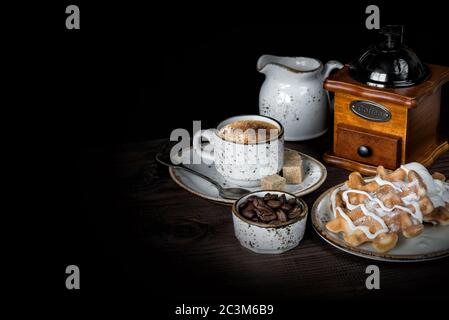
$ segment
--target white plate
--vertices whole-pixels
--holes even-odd
[[[221,204],[232,205],[235,200],[225,199],[219,196],[218,191],[212,184],[201,178],[191,173],[181,169],[171,168],[169,170],[171,178],[181,187],[194,194],[204,198]],[[286,184],[286,191],[294,194],[298,197],[309,193],[317,189],[325,180],[327,176],[327,170],[319,161],[305,154],[298,152],[303,157],[304,173],[304,181],[300,184]],[[237,185],[231,183],[218,173],[213,164],[209,165],[203,164],[186,164],[185,166],[204,174],[209,177],[218,182],[224,187],[236,187]],[[192,152],[192,148],[186,148],[183,155],[179,155],[182,157],[191,157]],[[259,191],[260,187],[244,188],[253,191]]]
[[[344,242],[342,235],[330,232],[325,227],[326,223],[333,218],[330,207],[330,195],[334,188],[339,188],[344,184],[340,184],[324,192],[315,202],[311,211],[312,223],[316,232],[326,241],[335,247],[341,250],[354,255],[375,260],[401,262],[410,262],[423,261],[437,259],[449,256],[449,226],[445,226],[433,225],[425,223],[424,231],[418,236],[414,238],[407,239],[401,236],[396,247],[386,253],[379,253],[368,243],[355,247],[350,246]]]

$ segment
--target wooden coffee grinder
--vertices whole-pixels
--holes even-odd
[[[346,169],[358,171],[364,174],[375,174],[378,164],[390,169],[394,169],[402,164],[416,161],[428,167],[433,163],[438,156],[449,149],[448,141],[439,137],[441,92],[442,85],[449,80],[449,67],[421,63],[414,52],[402,44],[402,26],[388,26],[381,30],[385,40],[371,47],[357,60],[332,74],[324,83],[325,89],[334,92],[334,122],[333,149],[324,155],[324,161]],[[447,126],[449,119],[445,119]]]

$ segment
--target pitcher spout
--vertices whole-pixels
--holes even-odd
[[[277,63],[278,59],[278,57],[271,55],[263,55],[258,59],[257,64],[257,70],[258,72],[266,74],[268,70],[270,68],[269,66],[275,63]]]
[[[306,57],[282,57],[271,55],[263,55],[258,59],[257,66],[257,70],[262,73],[266,74],[270,70],[269,66],[274,66],[294,75],[301,75],[315,73],[322,69],[322,63],[318,60],[312,58]]]

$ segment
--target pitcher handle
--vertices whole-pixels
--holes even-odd
[[[325,65],[322,71],[323,81],[328,77],[332,70],[336,69],[340,69],[343,68],[344,65],[338,61],[334,60],[329,60]]]
[[[322,71],[322,78],[323,82],[330,74],[334,69],[339,69],[343,68],[344,65],[338,61],[334,60],[329,60],[325,65]],[[329,92],[326,90],[325,90],[329,107],[332,114],[333,111],[333,104],[330,97]]]

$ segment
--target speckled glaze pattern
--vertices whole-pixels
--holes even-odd
[[[323,88],[323,82],[334,68],[343,68],[342,63],[335,61],[330,61],[324,66],[319,60],[305,57],[279,57],[268,55],[264,55],[259,58],[257,66],[259,72],[264,73],[266,77],[259,94],[259,113],[276,119],[285,127],[285,141],[300,141],[315,138],[325,133],[328,127],[329,107],[328,94]]]
[[[194,139],[206,138],[213,147],[213,152],[209,154],[202,152],[201,157],[213,161],[217,171],[230,182],[236,185],[244,187],[252,187],[260,185],[260,179],[265,176],[279,173],[283,165],[283,155],[284,145],[283,128],[277,121],[261,116],[256,115],[252,116],[237,116],[224,121],[215,129],[204,130],[200,135],[195,136]],[[258,142],[257,144],[244,144],[225,140],[217,134],[217,130],[230,122],[238,120],[247,120],[250,119],[268,121],[279,127],[280,133],[276,139],[269,141]]]
[[[249,194],[236,201],[233,207],[233,222],[235,234],[236,237],[242,246],[256,253],[271,254],[279,254],[295,248],[303,238],[306,226],[307,217],[307,213],[304,217],[289,224],[274,227],[268,226],[262,226],[252,223],[236,214],[236,211],[241,202],[251,195],[264,196],[268,191],[262,191]],[[272,191],[268,192],[278,194],[285,194],[288,200],[289,199],[295,196],[288,193]],[[307,205],[300,199],[299,199],[305,211],[307,212]]]
[[[283,136],[281,138],[270,143],[254,144],[247,145],[234,143],[226,141],[217,141],[214,148],[215,158],[215,165],[218,172],[233,182],[239,185],[258,185],[261,178],[265,176],[278,173],[281,170],[283,162]],[[222,140],[215,135],[215,140]],[[233,152],[236,156],[229,157]]]

